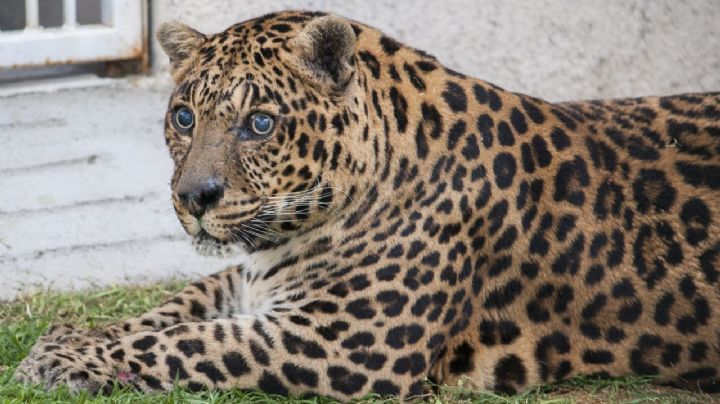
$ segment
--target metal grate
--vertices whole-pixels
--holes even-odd
[[[0,68],[78,63],[113,60],[138,59],[142,57],[144,51],[143,0],[95,0],[99,9],[99,20],[94,23],[79,22],[78,11],[86,11],[88,7],[88,0],[62,0],[61,24],[49,27],[42,23],[43,10],[47,16],[47,7],[56,6],[58,1],[24,0],[24,29],[0,31]],[[86,8],[78,10],[79,5]]]

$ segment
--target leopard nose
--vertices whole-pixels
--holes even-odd
[[[221,181],[216,178],[209,178],[207,180],[186,186],[178,190],[178,197],[185,208],[195,217],[199,218],[209,209],[215,206],[219,202],[223,195],[224,191],[224,187]]]

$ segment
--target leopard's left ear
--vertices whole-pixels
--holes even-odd
[[[297,36],[288,40],[284,48],[283,57],[287,60],[294,71],[320,89],[335,94],[342,93],[347,87],[355,73],[355,56],[356,36],[349,22],[344,18],[332,15],[317,18],[309,22]]]

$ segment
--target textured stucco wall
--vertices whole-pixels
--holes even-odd
[[[152,0],[153,26],[170,19],[183,21],[206,33],[219,31],[232,24],[272,11],[289,8],[331,11],[373,25],[407,44],[426,50],[448,66],[507,88],[552,100],[668,94],[680,92],[720,90],[720,0],[405,0],[353,1],[331,0],[261,0],[249,1],[227,0]],[[161,67],[167,63],[160,50],[153,55],[157,66]]]

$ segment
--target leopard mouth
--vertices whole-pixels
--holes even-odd
[[[192,237],[192,243],[196,251],[199,255],[225,258],[255,251],[255,244],[253,241],[252,234],[246,230],[247,223],[254,220],[254,216],[246,216],[247,212],[240,214],[227,214],[225,215],[214,213],[212,211],[193,221],[193,225],[189,228],[185,227],[188,232]],[[240,219],[237,223],[225,224],[223,230],[218,232],[218,226],[211,224],[217,220],[223,220],[231,218],[236,219]],[[240,218],[232,216],[242,216]]]
[[[300,229],[298,222],[308,219],[311,209],[326,209],[326,203],[312,200],[311,196],[315,189],[312,191],[305,191],[300,198],[296,196],[288,202],[283,199],[272,201],[262,200],[257,206],[243,212],[224,214],[216,213],[210,218],[198,219],[193,229],[197,233],[193,234],[193,245],[199,254],[208,256],[227,257],[250,253],[260,250],[277,247],[290,239],[290,235],[285,232]],[[217,221],[214,226],[205,220]],[[222,230],[217,232],[219,222]],[[235,222],[228,222],[231,218]]]
[[[199,232],[193,236],[193,244],[196,250],[200,255],[220,257],[230,257],[239,255],[245,253],[250,253],[282,244],[287,238],[285,235],[271,229],[261,218],[264,214],[262,210],[259,214],[244,221],[231,226],[225,234],[221,237],[211,234],[201,223]]]

